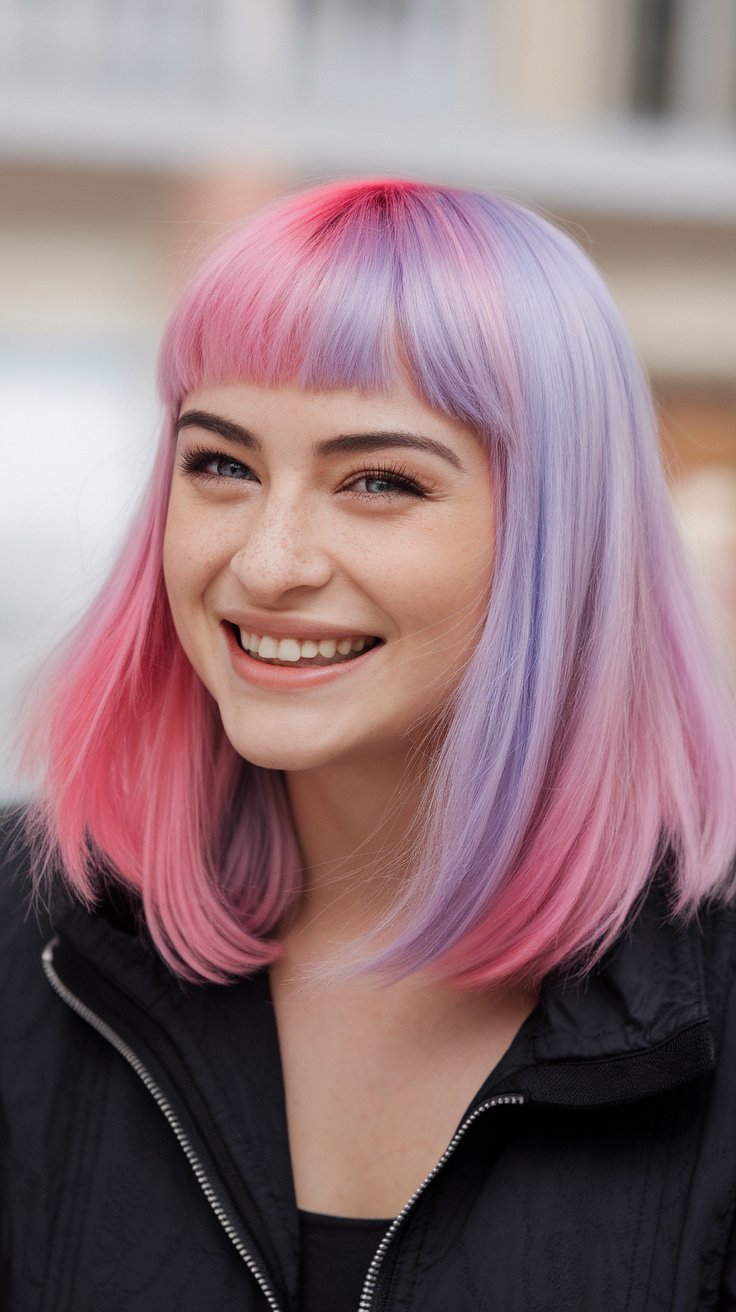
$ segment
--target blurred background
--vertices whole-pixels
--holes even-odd
[[[736,663],[736,0],[0,0],[0,723],[0,799],[17,796],[9,750],[10,728],[22,687],[52,640],[66,630],[100,582],[147,473],[158,420],[153,375],[157,338],[178,289],[206,248],[244,214],[293,187],[350,174],[390,173],[497,190],[540,209],[574,236],[597,262],[621,307],[653,382],[661,416],[662,443],[682,530]]]

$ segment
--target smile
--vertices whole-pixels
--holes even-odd
[[[240,649],[258,661],[273,665],[287,665],[293,668],[298,667],[317,668],[335,665],[351,661],[380,642],[378,638],[371,636],[347,637],[339,639],[315,637],[303,640],[292,638],[278,638],[265,634],[258,634],[231,625]]]

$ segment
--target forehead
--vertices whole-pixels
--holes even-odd
[[[354,389],[307,390],[291,384],[274,386],[239,381],[204,384],[189,393],[181,405],[180,418],[196,411],[218,417],[244,429],[261,443],[288,442],[307,446],[340,436],[379,434],[412,435],[429,439],[428,448],[436,441],[457,452],[473,453],[486,461],[483,444],[473,429],[425,404],[407,385],[378,393]]]

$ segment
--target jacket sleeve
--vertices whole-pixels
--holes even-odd
[[[736,1222],[734,1222],[730,1234],[723,1265],[720,1290],[717,1306],[717,1312],[736,1312]]]

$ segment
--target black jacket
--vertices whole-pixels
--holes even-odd
[[[181,987],[136,932],[134,918],[117,898],[95,915],[71,907],[51,924],[28,913],[22,878],[4,887],[0,992],[2,1070],[3,1307],[14,1312],[230,1312],[297,1311],[298,1233],[276,1028],[266,972],[232,986]],[[684,930],[664,921],[664,900],[655,889],[631,931],[583,986],[552,984],[472,1103],[443,1161],[389,1232],[368,1276],[361,1307],[368,1312],[607,1312],[736,1308],[736,1261],[728,1249],[736,1196],[736,917],[731,910],[713,912]]]

